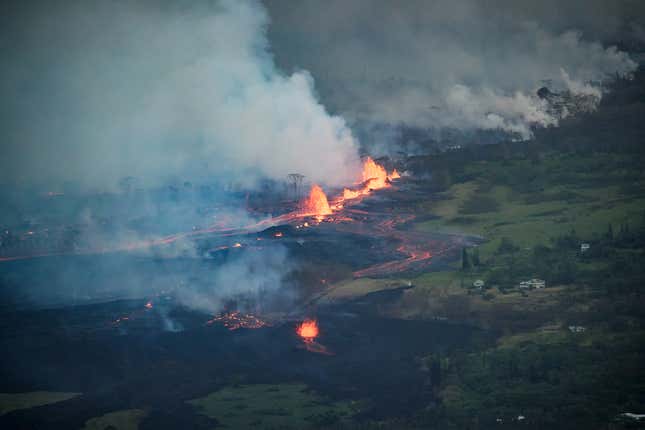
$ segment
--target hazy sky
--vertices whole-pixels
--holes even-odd
[[[313,181],[337,186],[352,180],[358,161],[358,144],[349,127],[357,121],[430,127],[505,129],[528,138],[531,124],[555,124],[534,94],[545,78],[556,88],[580,89],[616,73],[627,73],[636,67],[628,55],[609,46],[620,39],[644,40],[642,1],[572,1],[562,2],[474,1],[393,2],[385,0],[269,1],[55,1],[3,1],[0,26],[3,61],[0,84],[2,156],[0,160],[0,182],[56,183],[72,179],[90,188],[112,188],[122,176],[138,176],[143,184],[156,185],[172,179],[224,177],[251,184],[256,177],[283,178],[288,173],[301,172]]]

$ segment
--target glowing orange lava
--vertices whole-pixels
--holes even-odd
[[[313,185],[310,192],[308,198],[304,201],[303,206],[303,213],[309,215],[314,215],[318,216],[329,215],[333,213],[330,207],[329,203],[325,194],[321,187],[317,185]]]
[[[298,335],[306,341],[312,341],[317,337],[319,333],[319,329],[316,320],[304,320],[298,327],[296,331]]]
[[[251,329],[256,329],[268,326],[268,323],[251,314],[245,314],[237,311],[218,314],[206,322],[207,325],[211,325],[215,323],[219,323],[231,331],[242,328]]]
[[[387,187],[389,185],[387,181],[388,177],[387,173],[384,167],[378,164],[371,159],[371,157],[367,157],[363,165],[363,173],[362,171],[363,182],[367,182],[367,187],[370,189],[378,189]]]
[[[343,199],[351,199],[359,197],[361,195],[361,191],[356,191],[345,188],[343,191]]]
[[[353,190],[348,188],[344,188],[342,197],[339,197],[339,201],[349,200],[368,195],[373,190],[390,187],[391,186],[390,181],[394,179],[399,179],[400,175],[395,168],[390,175],[388,175],[386,169],[374,161],[371,157],[367,157],[363,163],[362,178],[363,188],[357,190]]]

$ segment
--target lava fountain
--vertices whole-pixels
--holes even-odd
[[[299,336],[302,337],[305,342],[311,342],[317,337],[319,333],[319,329],[316,320],[304,320],[298,327],[296,331]]]
[[[389,186],[388,181],[388,177],[387,172],[384,167],[376,163],[371,157],[367,157],[363,165],[363,169],[362,174],[363,181],[369,189],[377,189],[384,188]]]
[[[303,213],[307,215],[323,216],[333,214],[331,209],[327,198],[324,192],[321,187],[317,185],[313,185],[311,189],[310,193],[308,197],[303,203]]]
[[[315,340],[319,333],[318,325],[316,320],[305,320],[297,327],[296,331],[298,335],[303,339],[304,347],[307,351],[325,355],[335,355],[328,350],[325,346],[315,341]]]
[[[375,162],[371,157],[367,157],[363,163],[362,176],[362,180],[363,188],[357,190],[353,190],[348,188],[344,188],[342,197],[342,200],[349,200],[368,195],[374,190],[390,187],[391,180],[398,179],[401,177],[397,170],[395,168],[390,175],[388,175],[386,169],[381,165]]]

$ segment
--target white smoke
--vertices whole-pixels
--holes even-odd
[[[1,95],[9,107],[1,125],[5,133],[0,182],[81,180],[85,186],[100,188],[113,187],[122,176],[137,176],[143,185],[154,185],[177,178],[203,179],[227,177],[250,186],[259,178],[283,179],[288,173],[299,172],[316,182],[337,185],[352,181],[358,159],[356,142],[342,118],[329,115],[315,97],[313,77],[305,70],[286,75],[275,68],[266,37],[269,20],[264,8],[255,1],[222,0],[211,4],[197,3],[187,6],[178,2],[71,2],[55,7],[34,8],[23,17],[28,25],[8,32],[6,44],[15,46],[13,55],[6,57]]]
[[[237,301],[235,310],[256,312],[262,310],[256,308],[267,304],[276,294],[290,294],[286,280],[291,268],[286,247],[276,247],[270,250],[250,250],[237,257],[233,257],[213,271],[210,280],[202,284],[187,284],[176,290],[176,297],[179,302],[190,308],[209,313],[215,314],[223,310],[227,302],[233,300]]]

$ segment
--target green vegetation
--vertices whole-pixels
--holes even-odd
[[[333,285],[329,291],[325,291],[324,299],[329,301],[340,300],[344,300],[362,296],[373,292],[382,291],[394,288],[398,288],[405,284],[407,281],[395,279],[383,279],[357,278],[343,281]]]
[[[516,425],[521,415],[523,424],[539,428],[560,426],[590,428],[608,424],[621,412],[645,412],[645,374],[641,365],[645,360],[645,316],[642,290],[645,280],[645,174],[640,157],[630,154],[586,152],[580,155],[548,150],[535,159],[523,153],[494,160],[472,160],[452,165],[451,184],[446,184],[439,200],[426,201],[421,210],[441,217],[418,223],[414,228],[431,232],[467,233],[480,236],[485,240],[480,246],[462,249],[460,262],[453,270],[423,274],[413,280],[416,288],[408,291],[390,313],[403,318],[434,318],[467,321],[501,333],[496,345],[481,350],[424,358],[427,369],[440,369],[438,394],[439,402],[414,419],[415,425],[443,428],[474,428],[505,424]],[[546,289],[519,288],[519,283],[536,277],[545,281]]]
[[[575,229],[580,236],[588,238],[604,233],[609,223],[616,225],[629,223],[634,226],[642,225],[645,205],[645,175],[638,162],[627,156],[600,154],[575,157],[558,154],[553,154],[538,165],[525,160],[494,162],[477,162],[464,168],[468,171],[468,181],[452,185],[443,195],[443,200],[427,204],[426,209],[442,218],[417,224],[417,228],[426,231],[461,232],[481,235],[491,240],[482,247],[482,253],[489,255],[497,246],[502,237],[509,237],[521,247],[530,247],[540,244],[548,244],[550,238]]]
[[[20,393],[0,393],[0,416],[14,410],[27,409],[48,404],[64,401],[80,395],[80,393],[57,392],[39,391],[34,392]]]
[[[119,411],[111,412],[101,416],[88,420],[82,430],[103,430],[107,429],[116,430],[136,430],[139,428],[139,424],[147,414],[145,411],[138,409],[128,409]]]
[[[292,428],[296,429],[307,428],[315,428],[334,425],[346,421],[358,412],[358,405],[354,403],[347,403],[331,402],[311,391],[303,384],[260,384],[256,385],[243,385],[224,388],[205,397],[188,401],[203,414],[216,419],[225,426],[229,428]]]

